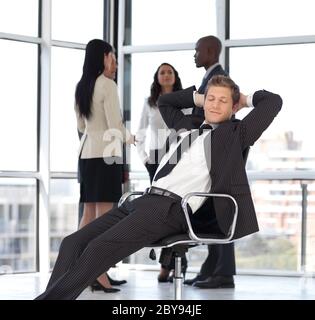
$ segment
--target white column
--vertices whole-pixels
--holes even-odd
[[[50,98],[51,76],[51,0],[42,0],[42,18],[41,22],[42,36],[40,63],[41,69],[40,92],[40,124],[39,133],[40,137],[39,152],[39,172],[40,176],[39,185],[39,271],[46,274],[49,270],[49,254],[50,250],[49,245],[49,213],[50,177]]]
[[[218,38],[222,41],[222,51],[220,57],[220,63],[224,68],[225,64],[225,49],[226,29],[226,1],[224,0],[216,0],[216,7],[217,27],[217,34]]]
[[[119,53],[118,60],[117,83],[118,89],[119,94],[120,104],[123,110],[124,101],[123,100],[123,87],[124,81],[123,83],[124,75],[124,50],[123,46],[125,27],[124,29],[125,23],[125,2],[124,0],[120,0],[119,2],[119,6],[118,11],[119,11],[118,18],[118,53]]]

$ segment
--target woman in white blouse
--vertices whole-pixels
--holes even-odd
[[[112,208],[114,202],[118,202],[122,194],[122,142],[134,143],[135,139],[124,126],[121,114],[116,83],[111,79],[117,67],[115,54],[111,45],[102,40],[94,39],[87,43],[82,76],[76,87],[75,96],[75,107],[78,129],[83,135],[80,142],[79,159],[80,183],[80,202],[84,204],[84,209],[79,228],[83,227]],[[111,280],[105,272],[91,287],[96,290],[100,289],[106,292],[115,292],[120,290],[111,288]]]
[[[182,89],[182,85],[178,73],[174,67],[167,63],[162,63],[155,72],[153,81],[150,92],[150,96],[146,98],[144,104],[136,137],[137,137],[137,150],[139,155],[149,174],[151,184],[155,173],[159,164],[159,150],[163,148],[169,133],[169,130],[162,117],[156,104],[160,95]],[[150,128],[149,155],[146,151],[146,143],[148,143],[147,134],[147,129]]]
[[[164,121],[157,106],[157,101],[160,95],[175,91],[182,90],[182,85],[177,71],[173,66],[168,63],[162,63],[155,72],[153,82],[151,86],[150,95],[145,101],[143,108],[137,133],[137,151],[149,174],[151,184],[159,164],[160,158],[163,154],[163,150],[169,131],[169,130]],[[162,265],[160,273],[158,277],[158,282],[165,282],[172,281],[173,277],[169,274],[174,268],[174,256],[169,265]],[[147,135],[148,127],[150,130],[149,155],[146,151]],[[182,260],[182,271],[185,272],[187,267],[187,261],[185,256]]]

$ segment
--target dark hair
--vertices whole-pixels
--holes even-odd
[[[113,51],[112,46],[108,43],[102,40],[94,39],[89,41],[86,47],[84,63],[83,68],[83,73],[81,78],[76,87],[75,94],[75,101],[78,106],[80,115],[85,117],[88,119],[91,115],[91,104],[95,83],[98,76],[103,73],[104,69],[104,53],[107,54]]]
[[[222,75],[215,75],[209,80],[204,95],[206,98],[208,90],[211,86],[221,87],[225,87],[231,89],[231,93],[232,97],[233,105],[237,103],[239,101],[240,97],[240,91],[239,87],[230,77]]]
[[[173,91],[183,90],[182,89],[182,84],[177,71],[173,66],[168,63],[162,63],[157,69],[155,73],[153,78],[154,78],[152,85],[151,83],[150,95],[148,99],[148,104],[152,107],[156,106],[156,104],[162,89],[161,86],[158,81],[158,73],[160,68],[165,65],[169,66],[173,69],[175,77],[175,82],[173,86]]]

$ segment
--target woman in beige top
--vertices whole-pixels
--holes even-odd
[[[78,130],[83,133],[80,143],[79,158],[80,184],[80,202],[84,203],[84,209],[79,228],[83,227],[112,208],[114,202],[118,202],[122,194],[122,142],[134,143],[134,138],[124,126],[121,115],[116,83],[112,80],[116,67],[116,59],[111,45],[102,40],[94,39],[87,43],[82,76],[76,87],[75,96],[75,107]],[[105,292],[114,292],[120,290],[111,288],[111,284],[105,272],[92,286],[92,289],[101,289]]]

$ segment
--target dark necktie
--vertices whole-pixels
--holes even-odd
[[[165,164],[157,173],[154,178],[154,182],[161,178],[169,174],[180,160],[182,155],[192,144],[196,139],[196,138],[202,134],[204,130],[207,130],[212,129],[211,125],[207,124],[203,124],[199,129],[200,130],[191,130],[189,134],[183,138],[181,142],[177,147],[169,159]]]

